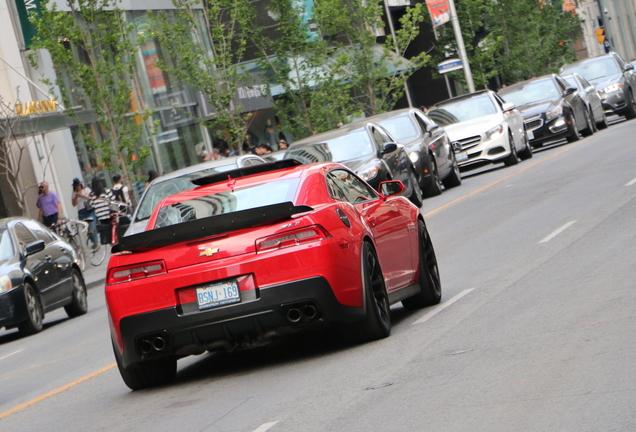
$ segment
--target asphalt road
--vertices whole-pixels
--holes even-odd
[[[326,333],[293,338],[279,345],[231,355],[204,355],[181,360],[176,381],[170,386],[130,393],[114,367],[101,285],[89,290],[89,314],[70,321],[62,311],[47,315],[45,332],[23,339],[12,332],[0,332],[0,431],[268,431],[636,431],[636,371],[634,367],[636,323],[634,268],[636,255],[636,121],[622,122],[576,143],[547,146],[534,154],[533,158],[510,168],[494,167],[465,174],[462,186],[424,202],[423,209],[438,256],[443,286],[441,305],[415,312],[393,307],[394,332],[388,339],[356,346],[345,346]]]

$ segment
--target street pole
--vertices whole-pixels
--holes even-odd
[[[469,63],[464,43],[456,10],[454,0],[448,0],[449,7],[450,11],[451,19],[459,53],[458,53],[463,66],[466,82],[467,80],[468,89],[470,93],[474,92],[475,90]]]
[[[388,1],[384,0],[383,3],[384,3],[385,11],[390,30],[394,43],[394,48],[396,55],[401,56],[398,49],[396,36],[394,26],[390,9],[388,5]],[[409,107],[413,107],[410,91],[408,84],[408,79],[404,83],[405,93]]]

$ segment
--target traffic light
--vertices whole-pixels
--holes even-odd
[[[598,28],[600,29],[596,29],[595,32],[597,37],[598,43],[602,43],[601,44],[605,41],[606,35],[605,37],[605,32],[604,28]]]

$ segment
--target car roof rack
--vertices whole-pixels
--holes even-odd
[[[302,163],[294,159],[284,159],[282,160],[248,167],[244,167],[195,179],[191,180],[192,183],[198,186],[208,185],[227,181],[228,177],[234,179],[251,175],[256,174],[302,165]]]

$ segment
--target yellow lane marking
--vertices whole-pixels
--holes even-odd
[[[64,391],[72,387],[96,376],[100,374],[116,367],[116,363],[115,363],[86,376],[75,381],[34,399],[30,401],[24,403],[4,413],[0,414],[0,420],[12,414],[22,410],[32,405],[44,400],[48,398]]]
[[[516,172],[491,183],[464,196],[460,197],[429,212],[423,215],[425,218],[441,211],[465,199],[480,193],[498,184],[522,173],[536,166],[560,155],[574,148],[580,144],[571,145],[571,144],[564,149],[552,155],[534,163]]]

